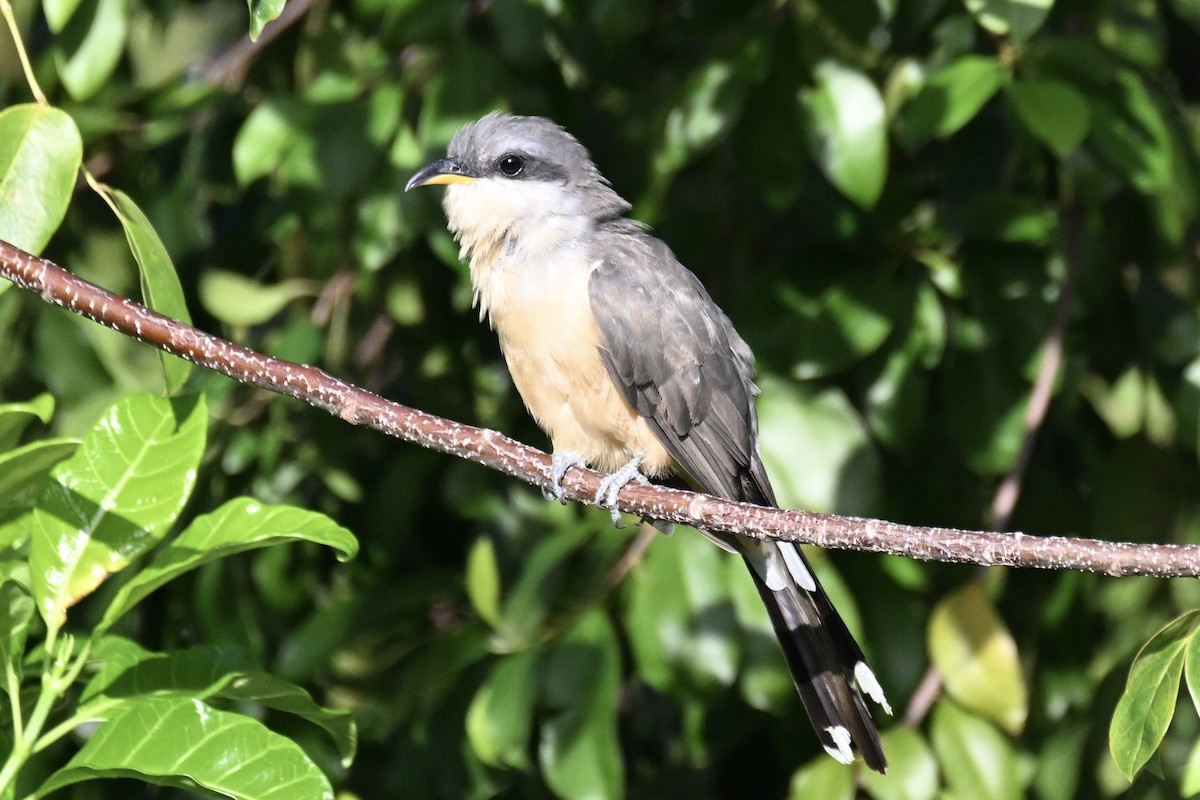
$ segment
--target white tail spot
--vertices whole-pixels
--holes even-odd
[[[833,745],[827,744],[823,745],[827,752],[838,761],[844,764],[851,764],[854,758],[851,735],[846,727],[838,725],[825,728],[826,732],[833,741]]]
[[[870,667],[864,661],[860,661],[855,665],[854,672],[855,678],[860,688],[885,710],[888,715],[892,715],[893,711],[883,692],[882,688]]]
[[[765,567],[763,578],[764,582],[771,591],[782,591],[788,587],[788,578],[786,566],[781,556],[779,549],[768,544],[761,551],[764,557]]]
[[[815,592],[817,588],[816,581],[798,550],[797,546],[790,542],[778,542],[778,548],[782,555],[789,571],[793,579],[798,586],[808,592]]]

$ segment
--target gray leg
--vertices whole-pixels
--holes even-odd
[[[620,523],[620,512],[615,506],[621,489],[632,482],[645,483],[650,481],[640,472],[640,465],[646,456],[646,452],[642,452],[616,471],[607,475],[602,481],[595,495],[595,501],[598,506],[609,509],[614,525],[619,528],[625,527]]]
[[[556,452],[552,454],[551,475],[551,487],[543,490],[543,495],[546,499],[557,500],[565,505],[567,501],[564,497],[564,490],[562,486],[562,480],[567,470],[573,467],[587,467],[585,460],[577,454],[568,452]]]

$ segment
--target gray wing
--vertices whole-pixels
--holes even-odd
[[[589,284],[590,303],[603,337],[601,359],[628,402],[648,421],[660,441],[691,480],[708,493],[732,499],[774,505],[775,499],[756,449],[757,419],[754,406],[753,357],[749,348],[695,276],[680,264],[666,244],[646,234],[624,232],[603,237],[598,251],[605,255],[593,272]]]

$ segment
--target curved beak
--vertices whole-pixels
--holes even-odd
[[[472,182],[477,178],[468,172],[458,160],[453,158],[446,158],[431,163],[421,169],[410,178],[405,187],[406,192],[418,187],[429,185],[466,184]]]

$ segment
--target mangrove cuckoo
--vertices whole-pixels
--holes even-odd
[[[612,507],[623,484],[674,472],[705,492],[727,499],[774,506],[775,497],[757,447],[753,353],[699,281],[663,243],[625,215],[632,208],[599,173],[584,145],[548,119],[492,113],[455,133],[446,157],[419,170],[405,188],[445,184],[444,206],[450,228],[469,262],[476,303],[494,328],[515,385],[530,413],[548,434],[553,445],[552,492],[561,499],[561,480],[569,467],[586,464],[609,474],[596,499]],[[834,758],[849,764],[857,750],[873,770],[887,767],[877,730],[863,697],[864,692],[891,713],[876,676],[795,544],[707,532],[708,537],[744,559],[767,609],[795,683],[822,745]]]

